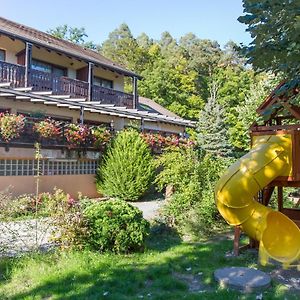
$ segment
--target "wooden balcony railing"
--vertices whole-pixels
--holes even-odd
[[[17,65],[1,61],[0,62],[0,82],[10,82],[15,87],[24,87],[25,83],[25,67],[20,65]]]
[[[65,77],[59,77],[50,73],[40,71],[31,69],[29,74],[28,85],[32,87],[34,91],[51,91],[55,94],[60,95],[70,95],[71,97],[86,98],[88,97],[88,92],[89,86],[88,82],[78,80]],[[117,106],[124,106],[128,108],[133,108],[133,96],[134,95],[95,85],[92,88],[92,101],[99,101],[104,104],[113,104]],[[11,82],[13,87],[25,87],[25,68],[24,66],[12,64],[0,61],[0,82]]]
[[[117,106],[124,106],[128,108],[133,108],[133,95],[131,94],[126,93],[99,86],[93,85],[93,91],[92,93],[93,97],[93,101],[100,101],[104,104],[114,104]]]

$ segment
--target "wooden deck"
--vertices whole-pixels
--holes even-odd
[[[88,98],[89,85],[88,82],[70,78],[64,76],[60,77],[54,75],[50,73],[30,69],[29,73],[27,86],[31,86],[33,91],[52,91],[53,94],[62,95],[69,95],[73,98]],[[103,103],[104,104],[113,104],[117,106],[123,106],[127,108],[133,108],[133,95],[119,91],[99,86],[93,85],[92,90],[92,95],[91,100]],[[26,70],[24,66],[0,61],[0,82],[10,82],[13,87],[25,87],[25,76]]]

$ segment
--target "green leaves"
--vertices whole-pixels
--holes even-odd
[[[123,200],[136,201],[147,191],[154,172],[153,159],[147,144],[140,136],[139,132],[132,130],[126,130],[119,133],[103,158],[102,163],[97,173],[97,187],[99,192],[107,196],[123,199]]]
[[[253,39],[252,43],[248,46],[243,47],[248,58],[248,62],[253,64],[256,69],[260,71],[271,71],[275,73],[281,72],[289,79],[299,76],[300,70],[299,58],[300,48],[300,5],[299,0],[275,0],[271,1],[267,0],[243,0],[245,15],[238,18],[241,23],[248,25],[247,31],[249,31]]]
[[[87,225],[87,231],[86,242],[91,248],[102,252],[105,251],[112,251],[118,253],[125,253],[137,251],[143,248],[145,238],[148,234],[149,230],[149,223],[144,219],[141,211],[137,208],[121,200],[109,200],[107,201],[97,202],[90,205],[82,212]]]

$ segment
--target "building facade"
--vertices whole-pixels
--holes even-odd
[[[183,135],[187,127],[193,127],[194,123],[180,118],[159,105],[150,99],[139,98],[137,92],[137,83],[141,77],[95,52],[64,40],[58,39],[48,34],[0,17],[0,113],[20,114],[26,117],[28,123],[22,136],[8,142],[0,138],[0,191],[8,188],[14,194],[32,193],[35,189],[35,175],[39,172],[41,176],[40,191],[51,191],[55,186],[61,188],[75,197],[79,191],[90,197],[97,196],[94,177],[101,151],[90,144],[71,148],[65,144],[64,129],[69,124],[84,124],[89,127],[96,126],[102,126],[112,131],[117,131],[131,125],[138,126],[143,131],[151,131],[169,134]],[[35,154],[34,142],[36,138],[32,129],[41,117],[59,121],[62,137],[53,141],[40,141],[42,148],[38,171]],[[124,80],[127,76],[132,82],[132,93],[124,93]]]

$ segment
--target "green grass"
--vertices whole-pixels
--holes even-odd
[[[140,253],[129,255],[99,254],[94,252],[59,252],[44,254],[37,254],[15,259],[1,259],[0,264],[0,299],[109,299],[119,300],[144,299],[170,300],[183,299],[255,299],[256,294],[242,294],[238,292],[219,288],[212,277],[215,269],[227,266],[256,266],[257,256],[252,253],[246,253],[236,258],[225,258],[224,254],[232,249],[232,241],[221,239],[208,240],[200,243],[189,243],[183,242],[174,234],[156,231],[149,239],[145,253]],[[297,299],[296,295],[286,291],[283,286],[273,282],[271,287],[264,295],[264,299]],[[190,292],[187,278],[198,278],[201,282],[201,288],[204,292]]]

